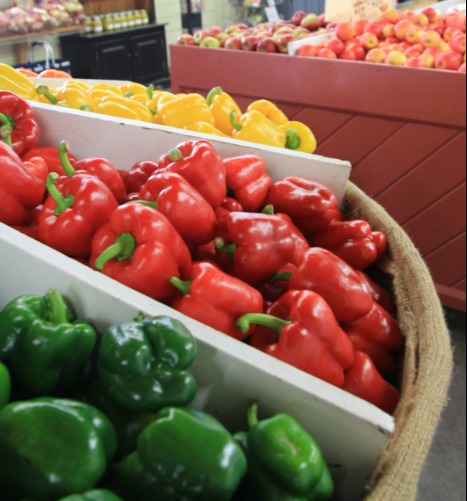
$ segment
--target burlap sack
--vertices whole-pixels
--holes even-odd
[[[366,501],[415,501],[421,473],[446,402],[453,369],[453,357],[450,336],[445,320],[443,310],[436,292],[432,278],[424,261],[407,234],[388,214],[385,210],[354,185],[349,183],[346,200],[347,212],[350,216],[368,220],[373,228],[387,232],[390,249],[388,258],[381,264],[381,268],[392,278],[401,326],[407,338],[402,373],[402,399],[396,413],[396,430],[368,486]]]

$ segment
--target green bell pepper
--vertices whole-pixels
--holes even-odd
[[[103,336],[98,356],[98,370],[99,378],[108,394],[118,405],[130,411],[150,414],[155,413],[167,406],[187,406],[195,397],[197,390],[197,384],[192,374],[186,370],[194,361],[198,349],[192,334],[178,321],[165,316],[156,318],[138,318],[132,322],[121,323],[111,326]]]
[[[69,400],[46,398],[11,403],[0,411],[0,492],[4,493],[8,501],[20,501],[26,499],[37,501],[53,501],[68,495],[93,489],[103,476],[113,458],[116,448],[116,435],[112,424],[105,415],[91,406]]]
[[[43,297],[29,295],[19,297],[8,304],[0,314],[0,358],[10,369],[14,386],[26,395],[32,397],[50,395],[64,392],[77,383],[87,368],[96,342],[96,333],[93,327],[87,323],[75,320],[69,304],[58,291],[51,290]]]
[[[128,497],[136,501],[150,501],[155,499],[161,501],[228,501],[233,497],[247,469],[247,460],[240,446],[225,428],[213,417],[205,413],[191,409],[173,407],[162,410],[140,436],[136,452],[125,459],[120,466],[124,489],[128,492]]]
[[[114,493],[110,491],[102,489],[98,489],[96,490],[89,491],[82,494],[75,494],[59,500],[60,501],[122,501],[122,499]]]
[[[5,365],[0,362],[0,409],[4,407],[9,401],[11,392],[11,381],[10,374],[8,369]]]
[[[245,433],[240,433],[235,436],[244,449],[248,458],[249,468],[241,488],[239,499],[253,501],[323,501],[330,500],[334,493],[334,484],[328,468],[324,460],[319,446],[294,418],[286,414],[279,414],[267,420],[258,421],[258,405],[254,404],[249,411],[248,419],[249,425],[249,431]]]

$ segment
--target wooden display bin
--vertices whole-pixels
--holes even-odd
[[[172,88],[174,92],[198,92],[204,95],[212,88],[219,85],[236,98],[243,108],[256,99],[269,99],[281,106],[291,119],[304,121],[315,130],[319,144],[318,154],[350,161],[353,165],[352,180],[369,195],[382,204],[413,239],[430,268],[444,305],[466,311],[466,76],[452,72],[392,67],[362,63],[210,49],[194,47],[171,46]]]

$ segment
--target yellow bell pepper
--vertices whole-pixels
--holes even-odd
[[[225,134],[221,131],[209,123],[205,122],[197,122],[193,124],[185,127],[183,129],[196,132],[228,138],[232,137]]]
[[[281,128],[286,132],[287,137],[286,144],[286,148],[293,150],[313,154],[317,148],[317,141],[315,136],[311,129],[306,125],[300,122],[290,122]]]
[[[124,84],[120,85],[119,88],[120,93],[124,96],[131,97],[131,95],[140,94],[145,94],[149,99],[149,97],[147,93],[147,87],[141,84],[132,82],[133,83]]]
[[[35,86],[30,79],[12,67],[3,63],[0,63],[0,90],[5,90],[10,91],[16,94],[20,97],[27,100],[34,100],[36,97],[36,90]]]
[[[154,122],[153,121],[153,115],[145,105],[141,103],[122,96],[113,95],[109,95],[99,100],[99,104],[107,102],[115,103],[128,108],[135,112],[139,120],[150,123]]]
[[[37,86],[36,91],[37,95],[46,100],[45,102],[41,98],[41,102],[44,102],[47,104],[57,105],[60,104],[61,100],[57,97],[57,93],[55,89],[52,89],[47,86],[43,84],[41,84]]]
[[[117,95],[122,96],[122,94],[120,90],[117,86],[102,82],[92,86],[93,91],[94,90],[101,90],[108,91],[112,93]]]
[[[215,121],[211,110],[202,96],[198,94],[188,94],[186,95],[179,95],[172,99],[159,104],[157,111],[158,117],[162,122],[163,125],[177,128],[183,128],[197,122],[206,122],[215,127]]]
[[[238,122],[235,112],[231,112],[231,119],[234,130],[233,137],[235,139],[277,147],[284,148],[286,143],[287,135],[286,131],[282,128],[278,126],[258,111],[254,110],[243,115]]]
[[[233,130],[230,118],[232,110],[239,116],[242,116],[242,111],[232,97],[223,91],[221,87],[217,87],[212,89],[208,95],[206,101],[211,110],[214,117],[216,128],[229,136],[232,136]]]
[[[105,101],[97,104],[96,108],[96,112],[102,114],[115,117],[128,119],[140,121],[139,115],[135,111],[128,107],[118,103],[110,101]]]
[[[73,88],[74,89],[79,89],[85,92],[90,90],[90,87],[86,84],[85,83],[78,80],[72,79],[68,80],[66,80],[58,90],[57,88],[57,94],[59,94],[60,90],[65,89]]]
[[[78,109],[84,111],[95,111],[96,105],[93,99],[82,90],[77,88],[68,88],[60,92],[62,93],[60,95],[62,101],[69,107],[73,109]]]
[[[269,101],[265,100],[259,100],[252,103],[248,108],[247,112],[256,111],[261,113],[274,123],[279,126],[286,125],[289,121],[288,117],[273,103]]]
[[[98,100],[111,95],[117,96],[118,95],[107,90],[90,88],[92,89],[87,91],[87,94],[93,99],[97,101]]]

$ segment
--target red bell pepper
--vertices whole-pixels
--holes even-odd
[[[337,200],[332,191],[320,184],[303,178],[293,177],[288,177],[278,182],[274,183],[271,189],[267,200],[267,204],[273,205],[275,211],[286,214],[291,217],[299,229],[307,236],[313,232],[325,228],[334,220],[343,218],[343,213],[339,210]]]
[[[208,262],[200,262],[194,264],[191,272],[192,280],[188,282],[183,282],[175,277],[171,279],[171,283],[184,294],[171,305],[178,311],[213,328],[238,340],[244,340],[252,333],[253,328],[244,334],[236,325],[236,320],[244,314],[254,312],[261,313],[263,309],[263,300],[260,293],[242,281],[223,272],[213,264]]]
[[[388,290],[385,289],[371,279],[369,275],[361,271],[357,271],[358,275],[367,286],[373,297],[374,301],[384,308],[384,309],[390,313],[395,313],[395,305],[391,295]]]
[[[271,178],[266,172],[266,164],[264,160],[255,155],[246,155],[239,157],[224,159],[226,174],[227,187],[233,191],[235,198],[243,205],[245,212],[256,212],[265,205],[266,200],[273,182]]]
[[[139,199],[155,202],[159,211],[166,216],[188,245],[193,246],[206,244],[214,239],[217,221],[215,212],[208,202],[181,176],[172,172],[155,172],[148,180],[139,193]]]
[[[243,332],[247,332],[253,324],[265,326],[276,331],[276,341],[266,346],[266,353],[310,374],[339,387],[343,386],[345,379],[345,370],[351,367],[354,361],[354,350],[350,340],[340,327],[331,309],[323,298],[311,291],[289,291],[268,310],[269,315],[257,314],[245,315],[238,320],[237,324]]]
[[[139,161],[133,165],[129,171],[125,174],[124,180],[126,188],[128,194],[139,193],[142,188],[149,178],[159,169],[159,165],[157,163],[150,161]]]
[[[312,246],[324,248],[329,250],[345,261],[354,268],[358,270],[364,270],[371,266],[386,253],[387,242],[386,237],[382,232],[373,232],[369,223],[365,221],[333,221],[329,226],[311,235],[309,241]]]
[[[56,173],[61,176],[65,176],[65,172],[62,166],[59,156],[58,149],[57,147],[43,146],[37,146],[30,150],[24,155],[22,155],[22,161],[28,161],[35,157],[41,157],[46,161],[48,168],[48,173]],[[71,153],[66,154],[72,166],[78,161]]]
[[[232,273],[236,276],[250,285],[257,286],[267,282],[285,266],[293,260],[297,248],[288,223],[275,215],[256,214],[233,212],[223,217],[223,224],[218,227],[227,231],[214,241],[218,252],[228,254],[232,260],[233,266]]]
[[[258,289],[262,294],[265,301],[270,302],[274,302],[281,298],[289,289],[289,280],[292,275],[296,270],[297,266],[289,262],[276,276],[276,277],[262,285]]]
[[[46,200],[38,221],[38,236],[42,242],[59,251],[72,257],[85,259],[89,257],[91,252],[91,242],[95,232],[109,220],[110,215],[118,205],[117,201],[110,190],[104,183],[94,176],[78,172],[69,178],[65,177],[58,179],[58,175],[54,173],[48,175],[47,186],[50,195]]]
[[[369,402],[378,407],[387,413],[392,415],[395,411],[400,400],[400,392],[383,378],[373,363],[370,357],[364,353],[356,351],[354,365],[345,373],[345,381],[343,389]]]
[[[126,190],[123,180],[116,168],[110,161],[102,158],[90,158],[77,161],[74,165],[71,165],[67,155],[70,150],[70,144],[66,141],[62,141],[58,148],[60,160],[63,168],[67,176],[71,177],[75,172],[80,173],[84,173],[95,176],[103,182],[111,191],[118,202],[121,203],[125,200]]]
[[[44,206],[40,205],[30,211],[29,210],[28,225],[12,226],[12,228],[22,233],[27,236],[36,240],[39,240],[38,233],[38,223],[40,214]]]
[[[227,190],[226,183],[225,167],[223,161],[218,154],[213,146],[209,142],[202,140],[197,141],[188,141],[181,144],[160,159],[159,164],[159,169],[167,169],[168,171],[177,173],[183,177],[210,203],[213,208],[219,207],[223,202],[226,197]]]
[[[35,116],[33,108],[29,104],[29,103],[15,94],[9,91],[0,91],[0,135],[4,142],[13,148],[16,153],[20,156],[36,146],[39,138],[39,127],[35,120]]]
[[[106,275],[158,301],[171,301],[175,295],[175,289],[168,280],[172,277],[187,279],[190,275],[192,262],[189,250],[176,230],[163,214],[148,206],[138,203],[129,203],[119,207],[113,211],[108,222],[98,230],[92,241],[92,255],[90,261],[90,266],[102,272]]]
[[[366,316],[352,322],[343,324],[343,328],[351,340],[356,350],[363,352],[370,356],[376,367],[383,376],[390,374],[395,370],[396,366],[394,355],[399,353],[402,349],[404,345],[404,337],[400,328],[396,320],[385,310],[379,304],[375,303],[372,309]]]
[[[371,292],[356,272],[349,265],[329,251],[319,248],[311,248],[305,254],[304,258],[290,278],[289,285],[289,290],[311,290],[322,296],[330,306],[339,322],[350,322],[361,318],[369,313],[373,306],[374,302]]]
[[[10,225],[15,226],[27,225],[29,220],[29,210],[33,209],[42,203],[46,192],[46,186],[41,173],[37,178],[38,169],[36,164],[24,164],[12,148],[5,143],[0,141],[0,222]]]

